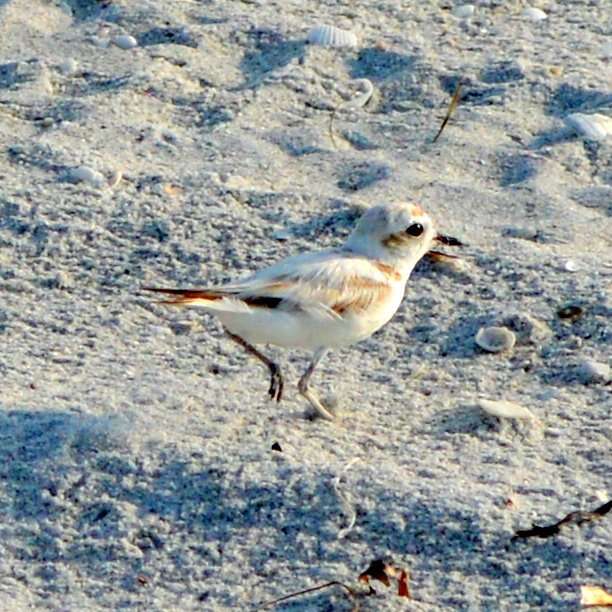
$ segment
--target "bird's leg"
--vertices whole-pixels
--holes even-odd
[[[299,391],[311,404],[321,418],[332,421],[336,421],[336,416],[327,408],[323,404],[315,391],[309,388],[309,381],[316,367],[325,355],[327,353],[327,349],[321,349],[317,350],[308,368],[299,381],[298,386]]]
[[[252,345],[239,336],[232,333],[224,327],[226,335],[263,363],[269,369],[271,378],[269,391],[268,392],[272,400],[281,401],[284,387],[284,381],[279,366],[274,362],[259,351]]]

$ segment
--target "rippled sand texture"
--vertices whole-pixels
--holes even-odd
[[[409,570],[414,610],[576,610],[582,583],[612,588],[610,516],[546,539],[510,540],[515,530],[555,522],[572,510],[590,510],[609,499],[612,469],[609,298],[611,281],[612,139],[588,139],[570,114],[612,116],[610,10],[606,0],[537,3],[481,1],[472,10],[447,2],[371,2],[92,0],[0,0],[0,311],[2,394],[0,407],[0,608],[14,610],[237,610],[336,578],[352,585],[373,558],[388,557]],[[140,293],[142,285],[195,286],[233,279],[288,254],[341,243],[365,206],[394,198],[415,199],[437,219],[441,230],[466,242],[459,267],[424,261],[412,277],[404,303],[394,320],[372,338],[327,358],[313,382],[337,398],[346,418],[341,426],[307,419],[295,385],[309,355],[267,350],[285,364],[289,387],[281,405],[267,401],[263,369],[226,340],[214,319],[190,311],[168,312]],[[310,28],[327,24],[353,31],[359,44],[336,49],[305,44]],[[350,610],[341,590],[302,596],[285,610]],[[516,338],[513,347],[492,353],[475,344],[478,330],[505,327]],[[406,604],[382,585],[362,610],[406,610]],[[460,105],[438,142],[431,144],[460,77],[464,81]],[[370,87],[375,91],[365,107],[350,102]],[[525,8],[540,8],[547,18],[535,19]],[[334,140],[330,137],[330,115],[336,108]]]

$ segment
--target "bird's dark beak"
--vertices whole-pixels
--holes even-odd
[[[435,241],[448,246],[463,246],[463,243],[457,239],[453,237],[440,234],[438,234],[434,237],[434,241]]]

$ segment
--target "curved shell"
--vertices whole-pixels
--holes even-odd
[[[513,402],[505,400],[491,400],[483,398],[478,399],[478,406],[487,413],[498,418],[515,419],[535,419],[534,415],[530,410],[523,406]]]
[[[547,19],[547,14],[540,9],[533,7],[527,7],[522,11],[522,16],[527,19],[534,22],[541,21]]]
[[[612,135],[612,118],[606,116],[602,114],[595,113],[591,114],[573,113],[566,117],[567,124],[577,132],[581,136],[589,140],[600,141],[604,140]]]
[[[351,31],[328,25],[319,25],[312,28],[308,34],[307,39],[310,44],[322,46],[326,46],[338,48],[347,47],[356,47],[358,43],[356,34]]]
[[[516,341],[516,335],[506,327],[483,327],[477,332],[475,339],[477,345],[486,351],[496,353],[512,349]]]

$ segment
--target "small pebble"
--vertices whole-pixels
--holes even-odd
[[[473,4],[464,4],[453,8],[452,13],[454,16],[462,19],[466,19],[472,17],[476,8]]]
[[[96,187],[100,187],[105,184],[105,178],[101,173],[87,166],[80,166],[69,170],[68,177],[70,181],[75,183],[84,182],[88,183]]]
[[[607,364],[588,359],[586,359],[577,365],[576,369],[579,380],[584,384],[602,383],[607,384],[610,380],[610,368]]]
[[[491,400],[480,398],[477,403],[482,410],[491,415],[499,418],[514,419],[535,419],[534,415],[530,410],[523,406],[513,402],[505,400]]]
[[[138,46],[138,42],[133,36],[129,35],[119,35],[112,38],[112,43],[118,47],[122,49],[127,50],[134,48]]]
[[[577,272],[581,269],[580,268],[579,264],[574,260],[569,259],[565,262],[563,266],[564,270],[572,273]]]
[[[78,70],[78,64],[76,60],[71,58],[67,59],[58,66],[59,71],[66,76],[73,76]]]
[[[557,310],[557,316],[561,319],[567,320],[574,321],[582,317],[584,310],[580,306],[574,305],[567,305]]]
[[[612,59],[612,42],[607,42],[602,46],[601,53],[604,58],[608,59]]]
[[[533,7],[527,7],[522,11],[522,16],[527,19],[534,22],[542,21],[547,19],[547,14],[540,9]]]
[[[291,231],[287,229],[280,229],[274,232],[273,231],[272,237],[277,240],[284,241],[289,239],[293,236],[292,235]]]
[[[484,350],[494,353],[502,352],[512,349],[517,341],[514,333],[505,327],[484,327],[479,330],[475,337],[476,344]]]

